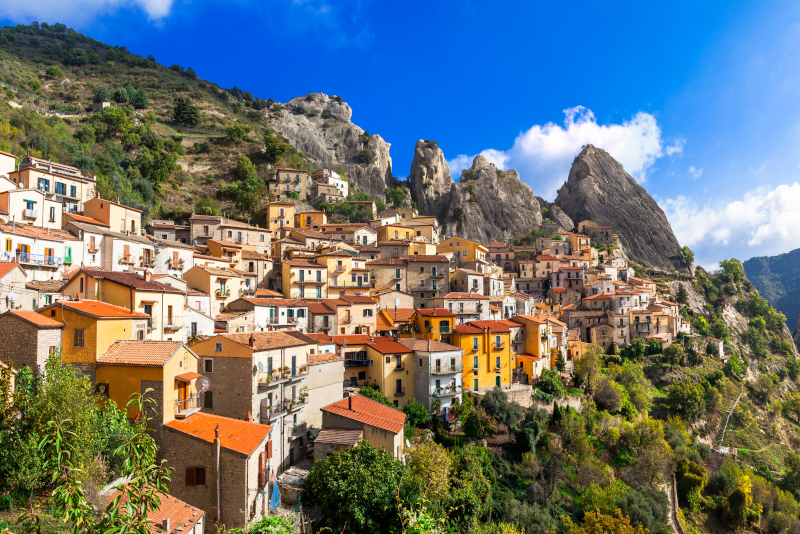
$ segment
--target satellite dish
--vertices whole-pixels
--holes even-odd
[[[210,381],[206,376],[202,376],[197,378],[195,382],[195,387],[197,390],[198,395],[210,389]]]
[[[10,303],[14,303],[16,300],[16,295],[13,291],[9,293],[7,297]]]
[[[259,371],[263,372],[264,371],[264,367],[262,362],[258,362],[258,367]]]

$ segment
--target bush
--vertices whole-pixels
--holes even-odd
[[[358,154],[358,159],[359,163],[364,164],[368,164],[372,162],[374,158],[373,154],[370,150],[365,148],[361,150]]]
[[[179,124],[190,127],[199,125],[201,121],[198,108],[194,105],[189,97],[177,96],[174,101],[174,106],[172,118],[173,121]]]
[[[496,386],[486,393],[480,405],[488,414],[496,418],[499,422],[511,427],[516,427],[522,416],[522,408],[519,404],[509,402],[507,396],[500,387]]]
[[[606,409],[609,413],[614,414],[618,413],[622,407],[624,402],[627,398],[626,392],[622,386],[607,377],[603,377],[598,383],[594,391],[593,398],[599,409]]]
[[[394,408],[393,402],[375,386],[364,386],[359,389],[360,395],[385,405]]]
[[[455,207],[453,210],[453,218],[458,221],[462,221],[464,218],[464,212],[463,208],[459,207]]]
[[[63,73],[61,69],[56,65],[52,65],[47,68],[45,72],[45,76],[50,79],[58,79],[63,77]]]
[[[129,98],[126,88],[120,87],[115,90],[112,98],[115,102],[119,103],[123,103],[127,102]]]
[[[617,505],[625,516],[630,517],[632,526],[641,525],[652,533],[658,533],[663,532],[667,529],[669,509],[669,501],[667,495],[659,489],[651,486],[645,486],[634,490],[629,490],[617,500]]]
[[[252,129],[249,125],[243,124],[234,124],[226,127],[226,138],[231,141],[238,144],[243,142],[247,140],[248,136]]]
[[[112,95],[108,88],[104,86],[99,86],[95,89],[93,99],[95,103],[108,102],[112,100]]]
[[[402,412],[406,414],[406,424],[408,424],[418,428],[422,428],[426,427],[430,419],[430,414],[423,404],[418,401],[415,398],[411,398],[407,404],[403,407]]]
[[[566,395],[567,391],[557,371],[548,369],[544,369],[536,386],[540,390],[551,395],[560,397]]]
[[[466,435],[473,439],[481,439],[485,437],[496,430],[496,426],[494,420],[482,408],[478,407],[471,410],[464,422],[464,428]]]

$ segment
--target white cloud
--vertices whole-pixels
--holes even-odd
[[[139,8],[152,20],[159,20],[169,15],[173,4],[173,0],[7,0],[0,3],[0,18],[21,22],[28,22],[36,20],[52,22],[62,22],[68,25],[81,25],[89,22],[98,16],[113,13],[123,8]]]
[[[728,246],[746,259],[742,251],[743,246],[771,251],[785,251],[800,247],[800,184],[794,183],[790,185],[780,185],[773,189],[762,187],[745,194],[743,199],[729,202],[711,203],[701,207],[685,196],[680,196],[660,202],[681,245],[706,249],[716,246]]]
[[[702,176],[704,168],[696,168],[695,166],[691,165],[690,166],[688,170],[689,173],[694,179],[698,179]]]
[[[554,198],[556,191],[567,178],[572,161],[584,145],[590,143],[607,151],[624,166],[629,173],[640,182],[645,180],[648,169],[653,166],[657,158],[682,152],[686,140],[677,139],[665,146],[655,116],[641,111],[630,119],[619,124],[599,125],[593,112],[581,105],[564,110],[565,118],[563,125],[550,122],[544,125],[535,125],[517,137],[512,147],[506,151],[493,149],[483,150],[482,154],[501,168],[519,170],[522,179],[530,183],[536,193],[546,198]],[[461,169],[470,167],[473,157],[461,154],[449,162],[453,175],[458,177]]]

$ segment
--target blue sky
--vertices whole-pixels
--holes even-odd
[[[800,92],[800,5],[796,2],[673,2],[668,5],[643,2],[402,2],[298,0],[291,1],[115,0],[7,0],[0,5],[0,20],[5,24],[34,21],[62,22],[107,43],[123,45],[142,55],[153,54],[160,63],[192,66],[199,75],[224,87],[236,85],[261,97],[280,101],[311,92],[341,94],[354,110],[353,122],[391,142],[395,176],[407,176],[416,139],[436,139],[456,173],[481,152],[504,168],[516,168],[539,195],[552,200],[582,144],[589,142],[610,151],[664,207],[679,241],[695,250],[699,263],[710,266],[725,258],[781,253],[800,247]]]

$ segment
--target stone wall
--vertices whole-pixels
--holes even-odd
[[[40,329],[28,322],[10,314],[0,318],[0,361],[12,363],[15,368],[30,367],[37,373],[43,369],[51,351],[60,349],[62,329]]]
[[[204,372],[203,362],[206,357],[200,357],[197,372],[208,377],[211,383],[210,390],[213,394],[213,404],[212,408],[203,407],[202,411],[212,414],[242,420],[246,420],[248,414],[251,410],[252,385],[253,381],[252,358],[239,358],[227,356],[210,357],[213,361],[213,372],[209,373]]]
[[[425,262],[409,261],[406,273],[406,286],[413,296],[413,308],[426,307],[427,299],[444,296],[450,292],[449,268],[447,262]],[[439,277],[432,277],[431,273],[434,266]],[[432,286],[432,281],[436,281],[437,289],[433,291]],[[421,282],[424,282],[425,291],[421,290]]]

